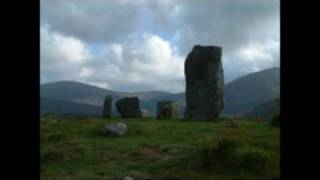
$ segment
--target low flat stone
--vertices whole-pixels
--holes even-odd
[[[134,178],[129,176],[127,176],[122,179],[124,180],[134,180]]]
[[[117,122],[113,122],[109,123],[105,125],[105,129],[107,133],[113,135],[122,136],[126,134],[127,134],[127,125],[123,123]]]

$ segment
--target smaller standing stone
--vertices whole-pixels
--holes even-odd
[[[108,134],[113,135],[121,136],[126,134],[127,132],[127,125],[123,123],[117,122],[113,122],[105,125],[105,129]]]
[[[179,115],[179,110],[177,104],[176,104],[172,101],[159,101],[157,105],[157,118],[160,119],[177,119]]]
[[[126,97],[117,101],[115,105],[119,113],[122,118],[138,118],[142,117],[142,113],[140,109],[139,101],[138,97]]]
[[[109,118],[111,117],[112,103],[112,96],[110,95],[109,95],[105,96],[105,98],[103,104],[102,117],[105,118]]]

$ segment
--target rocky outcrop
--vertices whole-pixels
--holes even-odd
[[[204,46],[196,45],[188,55],[185,62],[186,90],[186,100],[185,119],[199,120],[204,121],[213,120],[218,117],[224,106],[223,97],[224,78],[222,64],[221,60],[222,52],[222,48],[214,46]]]

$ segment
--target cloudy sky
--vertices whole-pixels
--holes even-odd
[[[184,70],[184,60],[195,44],[208,45],[214,45],[223,47],[222,59],[226,84],[227,83],[245,74],[267,68],[279,66],[280,35],[279,12],[279,0],[41,0],[40,31],[40,55],[41,83],[68,80],[78,81],[114,90],[129,91],[161,90],[171,92],[183,92],[185,87]]]

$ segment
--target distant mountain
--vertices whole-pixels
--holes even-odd
[[[224,109],[223,114],[235,115],[236,114],[245,112],[253,108],[276,98],[280,96],[280,68],[270,68],[257,72],[248,74],[237,79],[225,85],[224,90]],[[174,94],[174,97],[170,96],[166,96],[170,99],[181,102],[183,104],[185,104],[185,93]]]
[[[59,81],[61,82],[56,82],[44,84],[41,84],[40,89],[40,96],[43,97],[52,99],[56,100],[60,100],[78,103],[90,105],[97,106],[101,108],[105,95],[112,95],[113,99],[113,115],[119,115],[114,104],[119,99],[125,97],[129,97],[138,96],[141,103],[141,108],[148,111],[150,115],[155,115],[156,107],[155,100],[159,99],[160,100],[166,97],[174,94],[158,91],[134,92],[122,92],[109,90],[86,84],[78,82],[70,81]]]
[[[59,81],[61,82],[56,82],[44,84],[40,85],[40,93],[42,97],[49,97],[57,99],[71,100],[72,101],[101,106],[104,98],[107,94],[112,95],[114,99],[118,99],[127,96],[129,97],[138,96],[140,100],[146,101],[158,98],[163,96],[172,95],[170,93],[159,91],[134,92],[126,92],[114,91],[78,82],[72,81]]]
[[[263,119],[264,120],[270,121],[275,113],[280,113],[280,99],[278,98],[267,102],[263,104],[253,108],[253,109],[248,111],[243,114],[242,115],[242,116],[247,117],[257,118],[258,117]]]
[[[60,81],[62,82],[58,82],[43,84],[40,87],[40,96],[54,99],[71,101],[80,103],[93,105],[98,106],[102,106],[103,98],[104,98],[106,94],[111,94],[115,99],[120,98],[119,93],[119,92],[109,90],[90,85],[82,83],[71,81]]]
[[[40,100],[40,105],[41,107],[40,112],[41,114],[50,113],[62,115],[69,115],[88,116],[100,116],[101,114],[101,108],[102,107],[85,104],[78,103],[70,101],[52,99],[50,98],[41,97]]]
[[[147,110],[150,115],[154,116],[156,113],[156,106],[158,101],[163,100],[171,100],[177,102],[182,106],[181,111],[181,115],[183,114],[185,102],[185,93],[171,93],[159,91],[133,92],[122,92],[109,90],[86,84],[72,81],[62,81],[53,83],[41,84],[40,89],[41,97],[49,98],[57,100],[61,100],[101,107],[105,95],[113,95],[113,104],[122,97],[126,97],[138,96],[140,100],[142,109]],[[230,114],[230,115],[248,111],[260,105],[280,96],[280,75],[279,68],[272,68],[246,75],[229,83],[225,87],[224,92],[225,106],[223,114]],[[114,115],[118,115],[115,107],[114,105],[113,105]]]
[[[280,96],[280,68],[270,68],[272,69],[267,69],[257,72],[246,75],[231,82],[225,86],[224,91],[224,99],[225,103],[224,114],[235,114],[240,112],[244,112],[257,106],[267,102]]]

